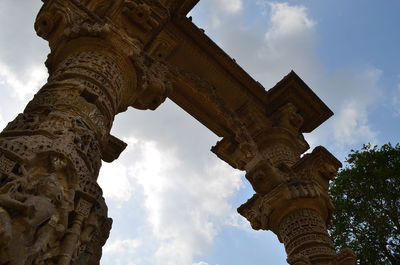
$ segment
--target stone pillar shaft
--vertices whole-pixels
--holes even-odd
[[[9,123],[0,136],[0,151],[3,157],[3,163],[7,162],[12,165],[1,173],[0,200],[0,209],[7,211],[0,223],[9,223],[7,231],[0,231],[0,237],[5,238],[0,243],[1,248],[0,264],[50,264],[67,265],[78,261],[82,253],[89,252],[91,257],[86,264],[92,264],[101,256],[101,248],[108,236],[111,220],[107,216],[107,210],[101,190],[96,181],[101,164],[101,158],[109,156],[106,152],[109,148],[111,138],[116,139],[109,135],[113,119],[124,96],[121,92],[124,85],[120,69],[111,56],[95,51],[81,51],[68,55],[52,72],[47,83],[35,96],[23,112],[13,121]],[[89,215],[96,216],[93,232],[86,239],[79,235],[91,226],[87,220]],[[10,203],[26,205],[30,211],[17,210],[13,212]],[[122,141],[114,140],[114,148],[119,153],[126,146]]]
[[[285,216],[279,224],[279,237],[283,240],[288,257],[294,257],[300,255],[309,257],[312,264],[328,264],[336,255],[335,249],[331,240],[327,232],[327,229],[325,223],[319,214],[319,213],[311,209],[298,209]]]
[[[154,109],[165,100],[170,82],[164,78],[168,71],[162,63],[155,62],[142,51],[143,42],[150,38],[152,34],[141,34],[139,40],[130,36],[115,22],[126,18],[126,12],[137,7],[132,1],[82,1],[46,0],[34,24],[38,35],[49,41],[51,52],[46,63],[49,71],[48,81],[27,105],[23,113],[8,125],[0,135],[0,264],[19,265],[98,265],[104,245],[108,237],[112,221],[107,215],[107,207],[97,180],[102,160],[110,162],[117,158],[127,145],[110,134],[114,116],[131,106],[143,109]]]

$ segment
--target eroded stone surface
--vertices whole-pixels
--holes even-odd
[[[327,192],[330,181],[341,164],[324,147],[318,147],[310,154],[300,157],[309,147],[302,134],[311,131],[333,114],[293,71],[268,92],[244,71],[185,16],[197,0],[118,0],[43,0],[43,6],[37,17],[35,28],[38,35],[49,42],[51,52],[46,62],[49,73],[48,81],[27,106],[0,134],[0,264],[17,265],[92,265],[99,264],[101,250],[109,235],[112,221],[108,216],[102,192],[96,181],[103,160],[109,162],[116,160],[127,144],[110,134],[114,116],[130,107],[155,110],[167,96],[223,139],[211,150],[232,166],[243,171],[257,193],[237,210],[248,219],[254,229],[272,230],[285,245],[290,265],[316,264],[355,265],[355,256],[349,249],[337,255],[326,230],[334,209]]]

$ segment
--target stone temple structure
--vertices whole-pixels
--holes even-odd
[[[255,191],[254,196],[238,208],[238,212],[246,218],[256,230],[272,230],[286,247],[289,265],[355,265],[355,255],[349,249],[337,254],[326,228],[330,221],[334,208],[328,194],[329,182],[342,164],[323,147],[317,147],[311,153],[300,156],[310,148],[301,134],[311,132],[333,114],[329,109],[293,71],[267,91],[253,79],[185,16],[199,0],[43,0],[43,6],[34,25],[37,34],[49,42],[51,50],[46,63],[49,73],[48,81],[21,113],[0,133],[0,265],[98,265],[112,225],[97,179],[102,160],[109,162],[115,160],[127,145],[109,133],[115,116],[129,107],[154,110],[168,97],[222,139],[211,149],[215,154],[233,167],[244,171]]]

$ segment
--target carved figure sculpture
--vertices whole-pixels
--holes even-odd
[[[10,264],[24,264],[26,258],[30,258],[39,254],[39,252],[46,252],[49,244],[55,243],[56,239],[56,233],[63,233],[68,225],[68,209],[63,205],[64,195],[64,190],[59,181],[54,174],[49,176],[43,176],[34,187],[26,187],[26,182],[24,183],[25,189],[18,182],[13,185],[18,186],[17,190],[9,189],[7,193],[0,194],[0,205],[8,214],[4,214],[2,223],[9,223],[4,227],[9,227],[8,236],[8,240],[3,241],[4,247],[8,248],[12,255],[20,254]],[[12,225],[10,216],[19,221],[19,226]],[[30,227],[29,231],[24,231],[22,225],[26,228]],[[19,244],[9,240],[16,239]],[[32,242],[32,246],[26,247]]]

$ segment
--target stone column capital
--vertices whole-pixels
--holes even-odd
[[[125,111],[130,106],[140,109],[155,109],[165,100],[172,88],[170,70],[166,63],[156,61],[143,50],[148,42],[154,38],[169,19],[169,14],[167,9],[157,2],[144,0],[140,1],[133,1],[129,0],[119,1],[87,0],[83,1],[73,0],[68,1],[54,0],[47,0],[42,7],[35,22],[35,29],[38,35],[48,41],[51,51],[46,64],[51,75],[59,69],[61,63],[74,54],[85,52],[98,52],[108,57],[118,65],[123,82],[121,101],[117,107],[117,112]]]
[[[319,212],[325,221],[329,224],[333,210],[333,206],[328,194],[329,182],[335,175],[341,163],[335,158],[323,147],[318,147],[310,154],[304,155],[297,163],[290,167],[284,164],[276,167],[268,161],[260,161],[251,171],[247,172],[246,177],[252,185],[254,190],[257,192],[249,201],[241,206],[238,210],[244,216],[258,229],[270,230],[277,232],[280,220],[294,209],[303,208],[309,208]],[[254,213],[258,213],[256,218]]]

